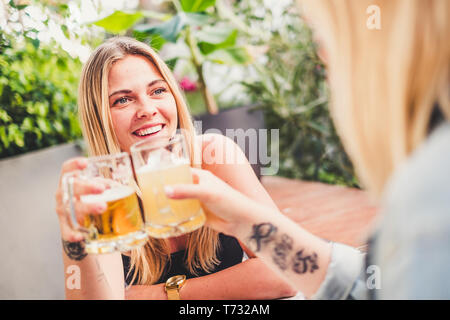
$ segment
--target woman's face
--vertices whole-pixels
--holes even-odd
[[[168,85],[156,67],[145,57],[138,55],[127,55],[126,57],[114,63],[108,75],[108,91],[110,110],[115,133],[118,139],[121,150],[129,152],[131,144],[147,139],[154,139],[158,136],[173,134],[177,127],[177,113],[176,102],[170,90]]]

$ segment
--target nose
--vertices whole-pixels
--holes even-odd
[[[156,107],[152,102],[147,99],[143,99],[137,106],[136,112],[136,116],[138,119],[147,118],[151,118],[155,116],[158,112],[157,108]]]

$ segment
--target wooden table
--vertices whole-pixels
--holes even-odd
[[[356,247],[364,246],[372,223],[376,215],[377,207],[369,199],[366,192],[357,189],[314,182],[308,182],[273,176],[266,176],[261,179],[264,186],[281,211],[291,219],[312,233],[326,239],[343,243]]]

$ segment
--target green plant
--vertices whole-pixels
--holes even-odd
[[[81,52],[86,58],[86,50],[98,44],[103,38],[99,31],[81,24],[77,20],[76,15],[72,15],[73,10],[81,7],[81,0],[76,0],[68,3],[62,0],[38,0],[18,1],[2,2],[2,15],[5,19],[0,30],[0,158],[11,156],[81,138],[81,132],[76,111],[78,79],[81,71],[81,63],[77,55]]]
[[[6,34],[1,34],[0,55],[0,158],[19,154],[79,138],[81,134],[76,112],[76,97],[78,77],[81,70],[81,64],[79,60],[71,58],[67,53],[57,47],[40,45],[32,39],[26,38],[19,43]]]
[[[258,103],[265,111],[266,124],[268,128],[279,129],[280,139],[278,148],[280,152],[280,167],[279,174],[287,177],[304,179],[351,186],[358,186],[352,165],[341,144],[329,115],[328,106],[329,97],[326,79],[326,69],[318,57],[310,29],[299,16],[297,9],[291,5],[284,8],[276,30],[270,25],[271,35],[269,40],[253,36],[248,36],[248,41],[256,46],[260,45],[265,47],[264,59],[253,64],[256,75],[253,79],[241,81],[254,102]],[[241,19],[258,26],[263,30],[267,21],[275,21],[271,10],[265,10],[265,16],[254,16],[255,9],[258,5],[263,6],[262,1],[254,1],[250,3],[238,2],[234,11],[241,12]]]
[[[173,0],[171,9],[164,13],[160,13],[144,10],[137,10],[129,13],[118,11],[94,23],[112,34],[131,34],[137,39],[148,43],[158,50],[166,43],[176,43],[180,38],[188,50],[188,55],[180,55],[169,61],[172,66],[180,60],[188,61],[196,73],[198,80],[199,90],[202,94],[205,105],[209,113],[215,114],[219,111],[215,100],[209,89],[204,76],[204,68],[205,62],[230,65],[246,65],[252,60],[245,47],[238,44],[238,35],[241,31],[227,19],[219,13],[220,4],[219,0]],[[145,18],[151,22],[137,24]]]

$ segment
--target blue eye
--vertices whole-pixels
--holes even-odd
[[[122,97],[118,99],[114,102],[113,106],[114,105],[118,104],[116,103],[123,104],[127,103],[129,99],[126,97]]]
[[[155,90],[154,93],[158,95],[161,94],[167,90],[164,88],[159,88]]]

